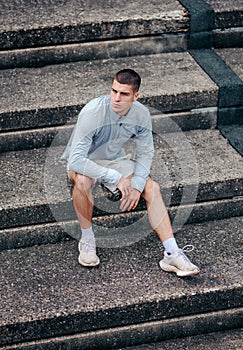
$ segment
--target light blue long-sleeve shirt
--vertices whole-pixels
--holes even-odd
[[[86,104],[79,114],[77,122],[64,152],[60,160],[63,162],[68,161],[68,169],[106,183],[117,185],[123,175],[113,169],[104,167],[94,162],[94,160],[112,160],[124,156],[125,152],[123,148],[124,143],[131,138],[135,139],[136,151],[136,158],[134,176],[132,180],[132,187],[142,192],[144,188],[150,172],[151,164],[154,152],[151,117],[147,108],[138,101],[133,102],[132,106],[126,116],[120,116],[112,111],[109,94],[92,100]]]

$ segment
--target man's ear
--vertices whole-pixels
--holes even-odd
[[[139,97],[139,92],[138,91],[134,93],[134,101],[136,101]]]

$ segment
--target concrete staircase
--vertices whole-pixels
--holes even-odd
[[[242,264],[243,166],[242,162],[243,116],[243,7],[241,1],[218,2],[214,0],[197,1],[189,0],[143,1],[123,3],[117,2],[64,0],[40,1],[11,0],[0,5],[0,74],[1,94],[0,117],[1,128],[0,139],[1,214],[0,219],[1,298],[0,349],[119,349],[133,346],[133,349],[221,349],[241,349],[243,345],[240,332],[242,325]],[[95,192],[94,222],[101,265],[94,269],[86,269],[78,264],[77,240],[79,236],[79,228],[73,208],[65,168],[57,162],[82,106],[92,98],[108,92],[114,73],[125,66],[136,69],[142,75],[141,101],[151,109],[156,150],[151,175],[159,183],[172,220],[174,230],[180,246],[192,243],[196,248],[189,256],[201,267],[201,274],[193,278],[179,279],[160,270],[158,263],[164,252],[157,238],[148,225],[143,200],[133,213],[120,214],[117,205],[109,201],[98,186]],[[133,145],[128,143],[127,148],[133,152]]]

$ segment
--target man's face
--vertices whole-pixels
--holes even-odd
[[[110,95],[111,99],[111,104],[113,111],[119,115],[123,116],[127,114],[131,107],[133,102],[137,100],[139,95],[138,92],[134,92],[132,86],[130,85],[125,84],[121,84],[116,80],[114,80],[112,86]]]

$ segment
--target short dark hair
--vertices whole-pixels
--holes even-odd
[[[141,78],[139,74],[133,70],[126,68],[128,69],[123,69],[116,73],[115,77],[113,78],[116,80],[121,84],[125,84],[130,85],[133,87],[133,91],[136,92],[138,91],[141,83]]]

